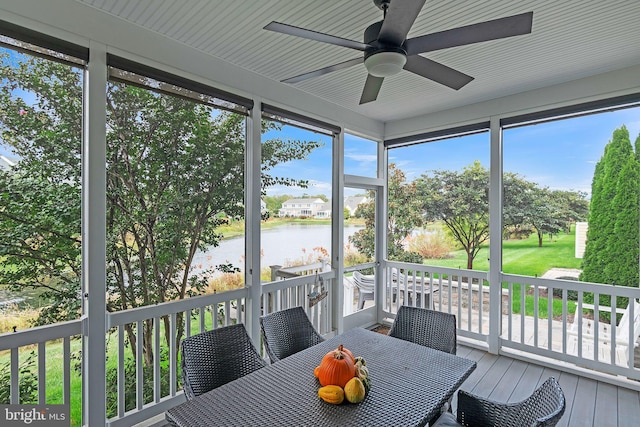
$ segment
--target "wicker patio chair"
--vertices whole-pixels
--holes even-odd
[[[243,324],[237,324],[201,333],[184,339],[181,344],[181,361],[183,388],[186,398],[190,400],[206,392],[259,369],[267,365],[261,357],[250,339]]]
[[[550,377],[526,399],[517,403],[503,403],[491,401],[461,390],[458,393],[458,404],[457,421],[451,413],[444,413],[434,425],[439,427],[454,426],[511,426],[515,427],[528,426],[537,427],[555,426],[561,418],[565,410],[565,399],[562,389],[555,378]]]
[[[456,336],[456,320],[455,315],[417,307],[403,306],[399,308],[391,328],[388,335],[428,347],[432,348],[452,354],[456,354],[457,341]]]
[[[324,340],[315,329],[306,314],[302,307],[294,307],[269,314],[261,317],[260,322],[263,340],[266,351],[272,364],[291,355],[305,349],[324,341]]]

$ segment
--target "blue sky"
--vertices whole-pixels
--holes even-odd
[[[581,191],[590,194],[593,171],[615,129],[625,125],[629,131],[632,145],[640,133],[640,107],[620,110],[508,129],[504,131],[504,170],[518,173],[539,186],[554,189]],[[460,170],[478,159],[485,167],[489,168],[489,133],[485,132],[472,135],[393,149],[389,153],[389,162],[394,163],[405,172],[408,180],[415,179],[428,170],[435,169]],[[310,188],[306,190],[287,188],[272,188],[267,191],[268,195],[284,194],[301,195],[305,193],[311,195],[323,194],[330,195],[331,166],[331,143],[330,138],[286,126],[283,130],[283,136],[306,139],[322,138],[326,145],[312,154],[308,160],[287,163],[275,169],[274,174],[298,175],[310,180]],[[374,142],[351,135],[345,135],[345,173],[374,177],[376,168],[376,147]],[[349,195],[356,192],[346,189],[344,194]]]

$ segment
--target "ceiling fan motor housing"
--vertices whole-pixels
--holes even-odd
[[[379,21],[366,28],[364,34],[364,43],[371,47],[366,48],[364,54],[364,62],[369,74],[378,77],[387,77],[395,74],[402,70],[406,62],[407,51],[402,47],[395,45],[384,44],[379,41],[378,37],[383,21]]]

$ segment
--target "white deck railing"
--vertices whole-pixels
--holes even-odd
[[[446,268],[388,261],[384,265],[383,311],[392,318],[397,311],[398,304],[409,304],[455,314],[458,326],[458,336],[488,343],[490,316],[500,316],[499,344],[502,352],[511,350],[519,352],[522,357],[540,356],[568,363],[598,372],[640,380],[640,369],[634,365],[634,350],[638,345],[638,334],[640,330],[640,307],[631,303],[627,311],[628,301],[640,299],[640,288],[624,287],[557,279],[546,279],[502,273],[499,312],[491,313],[489,285],[486,272]],[[602,296],[609,296],[611,308],[599,305]],[[398,293],[398,302],[394,304],[391,298],[394,292]],[[625,312],[628,322],[620,321]],[[594,311],[600,312],[600,316],[594,315]],[[609,319],[602,313],[610,313]]]
[[[502,322],[501,347],[518,350],[530,354],[548,357],[605,373],[640,380],[640,369],[634,366],[634,347],[638,345],[637,339],[639,315],[637,305],[629,304],[628,318],[637,320],[618,326],[629,300],[640,298],[640,288],[634,288],[556,279],[547,279],[503,274],[503,282],[508,292],[502,301]],[[603,316],[599,302],[601,296],[608,296],[611,302],[610,320]],[[594,310],[587,310],[591,303],[600,316],[594,314]],[[633,345],[627,345],[630,336]],[[586,318],[590,326],[587,332]],[[525,315],[521,314],[524,305]]]
[[[491,313],[490,295],[486,272],[465,270],[386,261],[382,267],[383,286],[382,311],[386,317],[394,317],[399,304],[408,304],[456,314],[459,336],[485,343],[489,340],[490,316],[500,316],[499,344],[501,352],[519,352],[526,357],[542,356],[604,373],[640,380],[640,370],[633,365],[634,345],[624,345],[624,337],[635,337],[635,323],[630,321],[623,330],[598,315],[590,320],[590,331],[573,317],[576,311],[589,317],[586,295],[596,295],[591,300],[597,311],[600,295],[608,295],[614,301],[621,301],[640,297],[640,289],[502,274],[499,313]],[[247,323],[247,301],[250,296],[249,287],[235,290],[107,314],[108,365],[115,373],[115,395],[110,397],[113,416],[105,422],[111,426],[131,425],[159,414],[184,399],[180,386],[177,345],[179,335],[186,337],[202,331],[235,323]],[[0,335],[0,351],[10,351],[10,369],[11,403],[19,403],[20,355],[24,350],[36,349],[37,360],[38,403],[46,403],[47,375],[51,362],[45,357],[49,346],[61,346],[62,362],[56,364],[62,372],[63,390],[63,403],[70,403],[70,379],[77,371],[72,369],[71,339],[82,337],[83,321],[77,320]],[[325,336],[336,332],[333,323],[333,293],[342,289],[338,287],[334,270],[261,284],[261,299],[263,314],[295,306],[303,306],[317,330]],[[144,368],[143,331],[150,340],[154,355],[152,366]],[[627,316],[633,320],[639,313],[637,308],[631,304]],[[611,319],[619,318],[625,310],[614,307]],[[136,354],[134,358],[128,344],[131,339],[135,340]]]
[[[82,320],[63,322],[52,325],[42,326],[0,335],[0,352],[10,351],[10,404],[20,404],[19,382],[21,375],[26,375],[20,367],[20,356],[22,351],[27,351],[34,349],[37,360],[37,375],[38,389],[37,404],[47,404],[46,398],[47,382],[47,347],[61,346],[61,362],[58,366],[62,371],[62,399],[59,403],[70,404],[71,354],[71,340],[80,337],[82,333]]]
[[[191,298],[107,314],[107,329],[105,337],[108,343],[107,372],[113,369],[115,376],[115,393],[108,394],[108,407],[113,414],[105,423],[111,426],[126,426],[138,423],[161,413],[184,400],[180,386],[178,352],[179,335],[183,338],[203,331],[237,323],[246,323],[248,287],[225,292],[204,295]],[[47,365],[46,350],[48,346],[62,345],[62,355],[63,401],[56,403],[70,403],[70,383],[73,375],[81,375],[77,370],[72,370],[71,340],[82,336],[82,320],[77,320],[0,335],[0,351],[10,351],[10,382],[11,392],[10,403],[20,403],[19,385],[21,353],[35,346],[37,353],[38,404],[52,403],[46,401]],[[318,331],[325,336],[332,333],[332,298],[335,272],[328,272],[265,283],[261,285],[263,314],[295,306],[303,306]],[[145,331],[154,355],[152,365],[145,367],[143,344]],[[129,344],[133,339],[135,350],[134,358]]]
[[[383,309],[391,315],[395,315],[398,305],[394,304],[390,297],[397,288],[398,297],[398,303],[442,311],[456,315],[458,335],[481,341],[487,341],[489,320],[489,291],[487,273],[482,271],[468,270],[386,261],[385,266],[385,296]]]

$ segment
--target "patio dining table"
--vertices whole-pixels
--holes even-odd
[[[360,328],[356,328],[208,392],[166,411],[166,419],[171,425],[188,427],[209,426],[281,426],[285,425],[306,426],[422,426],[434,417],[476,367],[474,361]],[[364,401],[357,404],[346,403],[335,405],[324,402],[318,396],[319,383],[312,372],[326,353],[336,348],[342,344],[356,355],[364,357],[370,374],[371,388]]]

